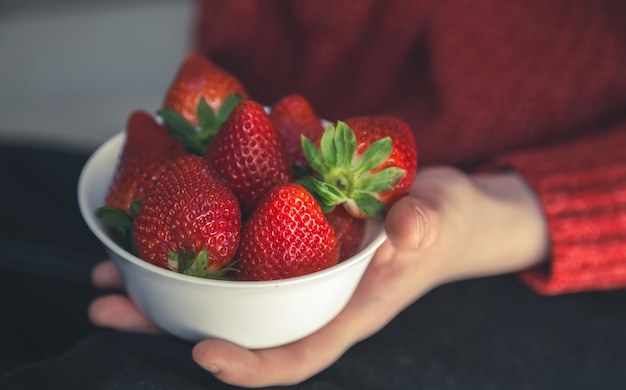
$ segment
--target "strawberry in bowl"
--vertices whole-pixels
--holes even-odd
[[[244,95],[224,94],[216,107],[207,104],[206,85],[200,87],[186,86],[193,98],[178,90],[175,100],[197,103],[197,111],[171,103],[158,110],[156,119],[139,110],[131,113],[126,129],[106,142],[92,154],[81,173],[78,189],[79,206],[87,225],[107,250],[123,281],[130,298],[158,326],[177,337],[194,342],[209,337],[222,338],[249,348],[265,348],[292,342],[319,329],[335,317],[348,302],[378,247],[386,240],[382,218],[389,207],[409,190],[418,164],[413,142],[407,142],[405,124],[391,117],[367,117],[351,119],[324,127],[304,98],[292,94],[279,102],[275,112]],[[215,67],[198,67],[193,74],[198,80],[208,80],[210,75],[198,75],[199,71],[215,72]],[[295,139],[301,139],[301,146],[294,145]]]
[[[385,239],[382,221],[371,219],[368,223],[359,252],[350,258],[322,270],[301,276],[277,280],[257,281],[247,281],[215,279],[194,276],[196,263],[190,274],[180,273],[142,259],[122,247],[113,239],[107,226],[94,214],[102,205],[115,170],[116,162],[124,143],[125,133],[120,133],[105,143],[90,157],[81,174],[78,187],[78,199],[81,213],[88,227],[102,243],[122,278],[129,296],[148,317],[165,331],[177,337],[194,342],[210,337],[222,338],[249,348],[267,348],[291,342],[314,332],[333,319],[347,303],[375,252]]]

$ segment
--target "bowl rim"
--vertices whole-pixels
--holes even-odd
[[[90,179],[89,174],[95,167],[97,160],[118,144],[118,150],[122,147],[126,132],[122,131],[112,136],[97,148],[90,156],[80,172],[77,189],[78,202],[81,215],[91,231],[106,247],[114,252],[123,259],[145,270],[155,273],[164,277],[197,284],[233,288],[258,288],[270,286],[279,287],[308,282],[340,272],[344,269],[354,266],[367,258],[371,254],[377,250],[387,238],[383,220],[373,220],[367,225],[377,224],[378,234],[374,231],[369,234],[375,234],[374,238],[355,255],[331,267],[305,275],[283,279],[264,281],[245,281],[206,279],[182,274],[156,266],[128,252],[122,248],[105,232],[91,208],[87,195],[88,190],[87,185]],[[105,179],[110,181],[110,176]]]

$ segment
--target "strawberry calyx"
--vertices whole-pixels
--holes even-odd
[[[362,213],[370,217],[382,217],[387,211],[386,205],[379,199],[378,194],[391,189],[405,176],[406,170],[396,167],[378,168],[391,156],[392,146],[392,141],[390,137],[385,137],[372,142],[363,153],[357,153],[357,139],[353,130],[344,122],[338,121],[336,125],[328,124],[321,138],[319,148],[309,139],[305,136],[301,137],[303,151],[308,162],[315,174],[301,180],[301,184],[311,191],[326,211],[341,204],[350,212],[357,214]]]
[[[181,274],[203,278],[218,280],[228,280],[227,274],[232,271],[236,271],[234,267],[236,260],[231,261],[230,263],[222,267],[216,268],[209,267],[210,260],[208,250],[205,248],[196,253],[194,249],[189,250],[185,249],[181,249],[178,253],[173,251],[169,251],[169,259],[168,264],[171,269],[176,271]]]
[[[131,203],[130,208],[130,215],[118,207],[108,206],[104,206],[100,207],[95,210],[95,215],[99,218],[101,222],[111,230],[114,241],[121,247],[130,253],[134,255],[137,253],[132,234],[134,219],[143,201],[139,200]]]
[[[166,127],[170,134],[184,146],[189,152],[200,156],[204,156],[207,146],[217,133],[222,124],[226,121],[232,110],[243,98],[240,94],[231,94],[223,101],[221,106],[216,112],[209,106],[204,97],[201,98],[197,107],[197,116],[199,125],[197,127],[193,125],[182,115],[178,112],[170,108],[165,107],[158,110],[157,113],[164,121],[167,125]]]

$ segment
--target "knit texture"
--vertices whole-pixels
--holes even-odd
[[[450,164],[470,172],[483,164],[512,167],[524,174],[540,198],[550,228],[552,248],[549,262],[539,269],[520,273],[521,278],[537,291],[549,294],[626,286],[626,3],[622,0],[507,0],[380,0],[216,1],[206,0],[199,3],[195,46],[242,80],[255,99],[269,106],[288,93],[299,93],[308,98],[321,116],[333,120],[359,115],[392,114],[408,122],[413,129],[421,165]]]
[[[512,167],[523,173],[530,184],[539,196],[547,220],[552,247],[550,260],[540,267],[520,273],[521,279],[540,293],[551,294],[588,290],[616,288],[626,286],[626,125],[621,125],[609,132],[601,133],[559,146],[542,148],[511,154],[498,160],[498,165]]]

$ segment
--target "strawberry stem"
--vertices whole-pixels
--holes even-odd
[[[121,247],[132,254],[136,254],[136,250],[133,239],[132,234],[134,219],[134,213],[132,216],[128,214],[121,209],[116,207],[106,206],[102,206],[95,210],[95,214],[110,230],[114,241]],[[131,214],[133,207],[131,204]]]
[[[210,259],[208,250],[205,248],[197,253],[194,249],[182,249],[177,253],[173,251],[169,251],[169,262],[170,268],[182,274],[197,277],[218,280],[227,280],[226,274],[234,270],[233,266],[236,262],[236,260],[231,261],[229,264],[219,268],[210,268]]]
[[[345,207],[349,210],[353,207],[355,208],[354,211],[360,210],[360,211],[369,216],[375,218],[383,217],[387,211],[387,207],[380,201],[368,193],[362,192],[354,193],[351,200],[345,203]]]
[[[336,153],[335,164],[340,172],[349,172],[351,169],[357,146],[357,140],[353,131],[343,122],[339,121],[337,124],[333,139],[334,148],[333,149]],[[322,153],[324,155],[323,150]]]
[[[303,152],[311,168],[316,174],[309,179],[302,179],[302,183],[316,198],[323,205],[330,208],[343,203],[346,208],[360,211],[368,216],[377,217],[384,215],[387,207],[373,195],[392,189],[405,174],[405,170],[395,167],[386,168],[376,172],[371,172],[379,167],[390,157],[392,150],[392,141],[390,137],[385,137],[372,142],[366,150],[360,155],[356,153],[358,141],[355,134],[345,122],[338,121],[336,125],[328,124],[322,136],[319,148],[305,136],[301,137]]]
[[[170,134],[186,148],[191,153],[198,155],[203,156],[206,150],[206,146],[203,141],[204,136],[180,114],[174,110],[169,108],[163,108],[157,111],[157,114],[162,117],[167,125],[166,127]]]
[[[201,250],[196,257],[195,268],[195,270],[194,275],[198,277],[205,277],[207,272],[207,269],[209,262],[208,252],[205,250]]]
[[[198,124],[199,122],[201,138],[199,139],[209,139],[213,137],[217,132],[217,127],[216,125],[217,121],[216,116],[212,108],[209,106],[204,97],[202,97],[198,103],[197,112]]]
[[[243,100],[243,96],[236,94],[231,94],[225,99],[223,101],[218,111],[217,116],[216,128],[219,129],[223,123],[227,120],[231,112],[236,105]]]
[[[192,249],[190,250],[182,249],[177,253],[170,250],[169,255],[170,266],[174,269],[176,269],[179,273],[187,275],[193,275],[193,271],[192,266],[194,265],[196,257],[195,251]]]
[[[204,156],[208,145],[218,132],[221,126],[226,120],[232,110],[243,98],[241,95],[233,94],[224,99],[216,115],[203,96],[199,102],[196,111],[199,126],[197,128],[187,121],[181,114],[174,110],[169,108],[162,108],[156,112],[162,117],[167,125],[166,127],[170,134],[184,146],[189,152],[200,156]]]

